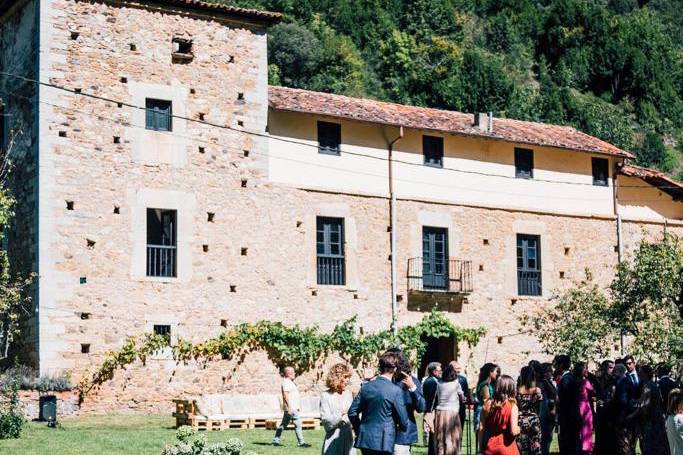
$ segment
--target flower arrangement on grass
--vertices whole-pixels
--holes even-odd
[[[180,426],[176,432],[176,442],[166,445],[163,449],[161,455],[259,455],[250,451],[245,451],[245,445],[239,438],[231,438],[224,442],[213,443],[209,444],[204,434],[198,434],[196,430],[188,426]]]

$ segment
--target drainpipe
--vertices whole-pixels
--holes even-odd
[[[614,165],[612,180],[613,186],[613,209],[616,216],[617,242],[618,263],[621,263],[623,259],[623,236],[622,219],[619,210],[617,186],[618,165]],[[623,331],[620,332],[620,348],[621,356],[625,356],[625,336]],[[623,158],[620,164],[624,164]]]
[[[390,247],[391,269],[391,308],[392,312],[391,329],[394,338],[396,338],[398,329],[397,324],[397,315],[398,311],[397,304],[397,263],[396,240],[397,210],[396,195],[394,190],[393,179],[393,145],[402,139],[404,134],[403,127],[399,126],[399,135],[388,144],[388,178],[390,198]]]

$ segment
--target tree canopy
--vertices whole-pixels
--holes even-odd
[[[683,123],[683,40],[681,33],[681,2],[676,0],[516,0],[214,0],[241,6],[284,12],[284,21],[271,29],[269,38],[270,82],[275,84],[469,112],[493,110],[496,115],[543,122],[569,124],[637,154],[639,164],[653,166],[682,179]]]

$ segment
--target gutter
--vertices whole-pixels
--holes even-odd
[[[398,331],[397,323],[397,315],[398,311],[397,302],[397,269],[396,238],[397,216],[397,202],[393,182],[393,147],[399,140],[403,138],[404,134],[403,126],[399,126],[399,131],[398,136],[389,142],[387,146],[388,156],[388,179],[390,199],[390,247],[391,269],[391,315],[392,313],[391,328],[392,333],[395,339]]]

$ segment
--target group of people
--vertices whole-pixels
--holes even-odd
[[[326,377],[327,390],[322,395],[320,405],[321,422],[325,430],[322,455],[351,455],[359,448],[363,455],[407,455],[418,441],[418,415],[422,413],[422,424],[429,455],[460,455],[467,409],[472,406],[477,453],[485,455],[548,455],[556,431],[561,455],[607,454],[635,455],[638,441],[642,455],[683,455],[683,394],[680,384],[670,376],[670,368],[660,364],[655,371],[647,364],[637,364],[633,357],[603,361],[598,372],[592,374],[585,362],[572,363],[568,355],[558,355],[551,364],[532,361],[521,369],[516,380],[508,375],[502,375],[498,365],[487,363],[481,368],[476,386],[471,390],[456,361],[443,366],[435,362],[428,365],[422,382],[415,376],[407,356],[400,349],[391,349],[378,358],[378,375],[364,382],[358,394],[354,398],[349,388],[352,371],[346,364],[335,364]],[[279,445],[282,432],[293,420],[299,445],[306,447],[298,415],[299,395],[293,382],[295,370],[286,368],[282,388],[285,411],[283,420],[272,443]]]

